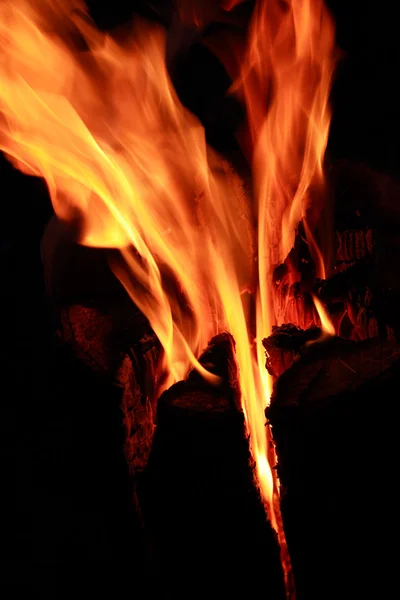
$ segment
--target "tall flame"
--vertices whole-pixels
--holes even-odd
[[[277,483],[270,468],[274,459],[265,425],[264,411],[269,400],[271,383],[264,367],[265,358],[261,342],[276,321],[271,281],[273,269],[291,251],[298,222],[303,219],[310,249],[319,254],[307,220],[313,187],[323,184],[322,166],[330,119],[327,103],[334,62],[334,26],[321,0],[261,1],[256,4],[249,30],[247,49],[241,61],[240,76],[233,86],[247,107],[248,133],[244,146],[250,153],[253,169],[258,231],[253,228],[254,206],[231,167],[206,144],[204,131],[198,120],[181,105],[170,81],[165,62],[165,32],[154,24],[137,21],[130,35],[118,40],[97,30],[88,17],[83,0],[0,0],[0,147],[20,170],[45,178],[56,214],[63,220],[80,224],[80,243],[91,246],[119,248],[124,261],[113,268],[135,302],[149,320],[164,349],[165,386],[183,377],[191,364],[212,381],[216,379],[199,364],[196,357],[212,336],[227,328],[236,339],[243,405],[262,489],[273,525],[278,526],[276,513]],[[252,298],[246,291],[253,289],[256,280],[256,328],[252,322]],[[227,2],[224,8],[232,8],[237,2]],[[257,330],[256,348],[251,332]]]
[[[334,26],[322,0],[285,0],[287,1],[257,2],[250,27],[247,54],[241,64],[241,75],[234,87],[243,98],[247,107],[248,127],[243,143],[252,156],[254,184],[258,214],[258,266],[257,313],[257,339],[261,340],[276,322],[278,308],[274,306],[273,268],[285,260],[293,246],[297,226],[302,219],[310,250],[315,259],[319,277],[325,277],[324,261],[307,221],[313,187],[323,186],[323,162],[330,124],[328,101],[335,60]],[[259,465],[263,465],[263,458],[266,454],[266,438],[262,431],[260,421],[254,416],[250,421]],[[270,396],[271,382],[265,369],[263,351],[259,343],[257,347],[258,363],[264,393],[258,396],[260,404]],[[264,468],[259,466],[259,477],[263,480]]]

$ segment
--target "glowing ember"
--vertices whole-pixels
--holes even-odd
[[[318,211],[307,212],[314,191],[323,185],[322,166],[330,119],[327,103],[334,62],[334,26],[321,0],[261,1],[255,6],[246,50],[241,58],[240,75],[232,88],[247,106],[248,129],[241,137],[244,149],[253,164],[255,207],[243,191],[240,181],[228,164],[206,145],[203,127],[179,102],[165,67],[165,32],[155,24],[136,22],[131,35],[118,41],[93,27],[82,0],[1,0],[0,5],[0,147],[20,170],[45,178],[58,218],[80,224],[80,242],[85,245],[120,248],[126,266],[115,270],[138,308],[147,316],[164,349],[164,388],[184,376],[191,364],[212,381],[216,380],[195,359],[212,336],[229,329],[236,341],[243,402],[259,479],[272,523],[279,529],[277,482],[271,471],[274,456],[264,415],[271,389],[261,342],[276,321],[272,281],[273,268],[286,257],[292,247],[298,222],[303,219],[307,240],[320,276],[324,276],[324,262],[312,233]],[[186,19],[205,20],[207,11],[198,16],[199,2],[193,3],[194,13],[186,2]],[[315,301],[324,329],[334,334],[320,304]],[[256,324],[251,320],[256,302]],[[225,10],[238,2],[225,2]],[[254,212],[259,226],[254,232]],[[256,345],[250,332],[256,330]]]

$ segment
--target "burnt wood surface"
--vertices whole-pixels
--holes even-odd
[[[314,260],[307,244],[303,224],[299,224],[293,248],[284,262],[275,269],[274,275],[277,318],[279,323],[289,324],[294,323],[303,330],[320,324],[312,299],[312,294],[317,295],[327,306],[333,322],[339,335],[356,341],[380,336],[384,339],[400,335],[400,288],[397,265],[400,260],[400,248],[398,237],[400,226],[400,211],[399,206],[400,186],[397,181],[360,163],[341,160],[327,166],[327,189],[334,208],[328,215],[328,229],[334,229],[335,234],[331,241],[327,241],[325,228],[316,229],[316,238],[321,248],[325,248],[324,258],[327,270],[327,279],[323,281],[317,280]],[[326,216],[322,210],[320,218],[322,223]],[[318,206],[318,196],[313,200]]]
[[[383,342],[377,339],[357,343],[334,338],[309,346],[276,382],[270,407],[267,411],[277,449],[278,471],[282,486],[281,509],[299,600],[375,597],[380,598],[395,597],[398,586],[396,568],[399,521],[396,495],[388,491],[396,476],[398,459],[397,408],[400,380],[399,346],[393,342]]]
[[[301,350],[307,342],[314,341],[321,337],[321,329],[317,327],[311,327],[305,330],[301,329],[290,323],[279,327],[277,326],[273,327],[271,336],[263,340],[263,345],[266,351],[266,367],[269,373],[274,377],[278,377],[291,366],[296,358],[298,357]]]
[[[214,339],[211,348],[203,356],[204,363],[223,377],[220,387],[209,386],[194,370],[187,379],[173,386],[160,397],[157,413],[157,427],[149,463],[139,484],[139,497],[144,510],[145,525],[151,536],[153,561],[154,585],[162,590],[162,598],[226,598],[244,594],[249,597],[261,590],[272,600],[285,598],[282,573],[276,536],[267,520],[258,490],[254,487],[254,465],[250,455],[243,414],[238,405],[234,360],[230,335],[221,335]]]

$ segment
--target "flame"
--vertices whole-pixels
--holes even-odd
[[[320,319],[322,331],[325,336],[335,336],[335,328],[330,318],[326,309],[320,300],[313,294],[313,300]]]
[[[323,258],[308,222],[308,215],[313,189],[323,186],[323,162],[331,117],[328,102],[332,76],[335,64],[334,39],[334,25],[321,0],[292,0],[284,2],[260,2],[256,4],[250,28],[247,53],[241,64],[240,76],[232,88],[244,101],[247,109],[248,126],[241,138],[242,146],[252,158],[255,196],[257,200],[258,244],[257,337],[260,341],[278,320],[277,309],[274,299],[273,268],[285,259],[293,246],[296,228],[302,219],[311,254],[315,257],[318,276],[325,278],[325,267]],[[254,413],[249,420],[257,460],[259,477],[265,490],[272,484],[266,476],[262,460],[267,454],[268,439],[261,432],[261,423]],[[264,367],[264,354],[260,342],[257,347],[259,377],[264,392],[258,396],[260,404],[266,405],[270,396],[272,382]],[[255,412],[260,415],[260,405]]]
[[[286,257],[292,247],[299,220],[307,223],[314,190],[323,185],[323,161],[330,121],[328,98],[334,63],[334,26],[321,0],[259,1],[253,12],[245,54],[241,57],[240,74],[232,88],[247,108],[247,129],[238,134],[253,166],[255,207],[232,168],[206,144],[204,131],[198,120],[181,105],[168,75],[165,58],[166,34],[159,26],[138,20],[130,33],[121,39],[99,32],[89,18],[82,0],[0,0],[0,147],[18,169],[45,178],[55,211],[60,219],[79,224],[80,244],[120,249],[123,261],[112,267],[138,307],[145,314],[164,349],[165,387],[185,376],[191,364],[213,383],[218,381],[197,362],[197,357],[212,336],[227,328],[236,340],[243,404],[259,479],[272,523],[277,527],[277,481],[270,466],[276,463],[264,416],[273,384],[264,366],[265,357],[261,342],[276,322],[272,280],[273,268]],[[200,25],[206,18],[201,1],[183,3],[186,17]],[[312,225],[304,227],[320,273],[324,273],[324,262],[312,233]],[[255,301],[249,294],[255,283],[256,324],[252,323]],[[222,5],[227,11],[240,2],[232,0]],[[324,314],[315,303],[325,328]],[[254,232],[254,212],[259,226]],[[251,332],[256,330],[256,344]]]

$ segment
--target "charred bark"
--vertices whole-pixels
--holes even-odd
[[[322,332],[318,327],[312,327],[306,330],[303,330],[290,323],[279,327],[275,326],[270,336],[263,340],[263,345],[266,351],[266,367],[269,373],[274,377],[278,377],[291,366],[296,358],[298,357],[301,350],[307,342],[314,341],[320,337]]]

